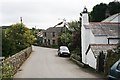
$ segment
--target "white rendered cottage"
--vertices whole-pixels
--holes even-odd
[[[85,10],[83,10],[81,18],[82,18],[81,36],[81,40],[82,54],[82,61],[85,65],[86,64],[95,69],[97,68],[97,57],[99,54],[99,52],[103,51],[105,52],[110,49],[112,49],[116,47],[117,46],[113,44],[117,44],[120,39],[120,13],[114,15],[109,17],[103,21],[101,22],[89,22],[89,20],[88,13],[86,8],[83,9]]]

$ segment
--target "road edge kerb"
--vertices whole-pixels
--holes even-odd
[[[81,67],[85,67],[85,65],[77,60],[73,58],[70,58],[70,60],[71,60],[77,64],[77,65]]]

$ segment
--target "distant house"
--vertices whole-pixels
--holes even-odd
[[[100,52],[104,51],[104,52],[110,49],[112,49],[116,47],[116,45],[120,39],[120,13],[114,15],[109,17],[101,22],[89,22],[89,20],[88,13],[86,8],[85,7],[82,13],[82,20],[81,35],[81,42],[82,46],[81,44],[82,50],[82,62],[87,65],[88,65],[93,68],[96,69],[98,68],[98,60],[97,62],[98,57],[100,54]],[[108,54],[103,54],[106,55]]]
[[[65,27],[52,27],[48,28],[48,29],[43,31],[43,44],[48,45],[46,46],[53,45],[58,45],[58,37],[61,33],[65,31]]]
[[[42,44],[43,42],[43,34],[44,30],[41,30],[37,32],[37,38],[39,42],[37,43]]]

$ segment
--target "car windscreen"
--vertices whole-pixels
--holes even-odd
[[[62,51],[68,51],[68,48],[61,48]]]

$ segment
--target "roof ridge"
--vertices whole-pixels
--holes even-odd
[[[89,22],[92,24],[99,24],[97,23],[101,24],[99,23],[104,24],[120,24],[120,22]]]
[[[118,44],[88,44],[91,46],[116,46]]]

